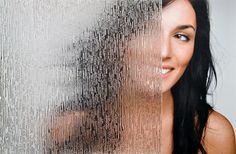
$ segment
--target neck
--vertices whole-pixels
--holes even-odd
[[[157,151],[158,145],[158,139],[160,135],[159,131],[160,127],[160,116],[161,112],[160,111],[161,107],[160,96],[149,96],[143,97],[143,95],[139,96],[136,92],[136,95],[134,95],[124,96],[122,102],[122,120],[124,131],[123,129],[122,136],[122,144],[120,145],[121,149],[127,152],[127,151],[131,153],[153,153],[153,151]]]
[[[162,94],[162,106],[161,111],[162,109],[162,114],[163,118],[168,117],[169,117],[170,113],[172,116],[173,112],[173,104],[174,106],[173,101],[173,97],[171,91],[172,90],[169,90],[165,92]]]
[[[173,97],[171,92],[170,90],[162,94],[162,105],[161,112],[162,110],[161,120],[162,118],[161,127],[161,151],[164,153],[173,153],[171,152],[173,149],[173,114],[174,109]]]
[[[162,101],[159,96],[145,96],[148,98],[139,97],[136,95],[131,95],[123,97],[122,102],[122,121],[123,125],[122,140],[122,144],[120,145],[120,149],[133,153],[137,152],[142,153],[145,151],[151,150],[156,151],[155,147],[158,147],[155,145],[159,144],[157,138],[161,137],[158,131],[162,125],[167,129],[166,124],[167,126],[171,123],[173,115],[173,97],[170,90],[162,94]],[[162,117],[162,124],[160,123],[160,114]],[[147,144],[146,141],[150,141]]]

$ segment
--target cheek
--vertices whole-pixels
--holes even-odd
[[[185,68],[186,68],[190,61],[192,57],[194,48],[194,45],[188,45],[190,46],[186,46],[177,48],[179,50],[176,50],[175,55],[178,67]]]

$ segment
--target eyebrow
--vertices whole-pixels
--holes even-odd
[[[180,25],[179,27],[178,25],[176,29],[182,30],[190,28],[194,30],[195,31],[197,30],[191,25]]]

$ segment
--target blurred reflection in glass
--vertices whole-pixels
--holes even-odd
[[[125,1],[75,1],[65,2],[52,0],[48,1],[22,1],[18,3],[5,1],[0,4],[3,8],[0,19],[3,27],[1,34],[1,75],[0,86],[1,101],[0,105],[1,124],[0,146],[2,153],[107,153],[160,153],[160,95],[159,68],[160,64],[159,47],[159,13],[160,5],[159,0],[147,1],[143,0]]]

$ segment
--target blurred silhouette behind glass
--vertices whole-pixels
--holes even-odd
[[[80,0],[65,1],[47,0],[40,1],[33,0],[29,1],[23,0],[17,2],[1,0],[0,4],[1,8],[0,17],[1,24],[0,39],[1,44],[0,85],[0,153],[160,153],[160,128],[161,101],[159,67],[162,62],[159,55],[160,7],[160,0],[126,0],[110,1],[102,0],[98,1]],[[155,62],[155,66],[151,66],[151,62]]]

